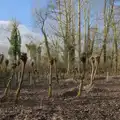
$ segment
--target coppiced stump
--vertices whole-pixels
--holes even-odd
[[[16,91],[15,98],[15,103],[17,104],[18,103],[18,99],[20,94],[21,87],[23,82],[24,73],[25,67],[27,60],[27,54],[26,53],[22,53],[20,58],[22,62],[22,66],[21,77],[19,81],[18,87]]]

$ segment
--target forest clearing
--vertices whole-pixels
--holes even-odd
[[[9,43],[8,57],[0,50],[0,120],[120,120],[120,50],[119,46],[120,40],[120,17],[120,7],[116,0],[103,0],[103,7],[102,14],[98,15],[94,13],[94,20],[91,15],[93,11],[92,6],[93,0],[49,0],[46,8],[42,9],[39,7],[34,6],[33,19],[36,28],[38,27],[43,37],[43,41],[28,34],[26,37],[32,41],[28,43],[24,43],[22,33],[19,29],[20,24],[17,19],[11,21],[9,25],[10,27],[10,36],[6,37]],[[23,45],[26,51],[22,50]],[[39,43],[35,43],[38,39]]]

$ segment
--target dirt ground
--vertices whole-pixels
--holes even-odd
[[[78,85],[77,84],[77,83],[70,81],[65,82],[61,82],[60,86],[55,85],[54,83],[53,90],[53,94],[54,94],[52,98],[47,98],[47,85],[46,85],[42,82],[41,82],[39,87],[35,88],[22,88],[19,103],[18,105],[14,105],[13,99],[14,97],[14,89],[13,92],[12,90],[10,95],[9,100],[4,103],[0,103],[0,120],[120,120],[120,78],[109,78],[109,81],[105,81],[107,80],[103,78],[101,80],[100,78],[96,80],[95,81],[93,88],[89,92],[83,91],[83,93],[81,97],[77,98],[75,97],[76,95],[76,90],[73,90],[73,92],[65,94],[67,90],[71,90]],[[2,95],[3,91],[3,89],[0,90],[0,95]]]

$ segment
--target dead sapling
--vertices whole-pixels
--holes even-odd
[[[27,54],[25,53],[21,53],[20,59],[21,61],[22,66],[21,75],[19,82],[18,87],[16,91],[15,98],[15,104],[19,103],[18,102],[19,97],[21,88],[22,86],[24,74],[26,62],[27,62]]]
[[[77,97],[81,96],[82,91],[83,87],[83,82],[85,78],[85,74],[86,66],[86,53],[83,53],[81,57],[81,61],[83,64],[83,71],[80,82],[78,92]]]

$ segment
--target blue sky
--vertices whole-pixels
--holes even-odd
[[[0,20],[6,20],[4,21],[11,20],[13,18],[15,18],[21,23],[25,25],[29,28],[30,27],[32,27],[32,9],[36,3],[42,7],[45,7],[47,3],[50,0],[1,0],[0,3]],[[91,9],[92,7],[91,11],[92,9],[92,15],[95,15],[96,13],[100,14],[98,13],[102,12],[103,7],[104,3],[104,0],[91,0],[92,5]],[[116,4],[120,4],[120,2],[118,3]]]
[[[32,7],[33,7],[35,3],[34,1],[42,1],[39,3],[41,7],[44,7],[46,4],[48,0],[0,0],[0,20],[6,20],[4,21],[11,20],[13,18],[15,18],[21,23],[27,26],[27,27],[31,27],[32,25],[32,19],[31,15],[32,11]]]

